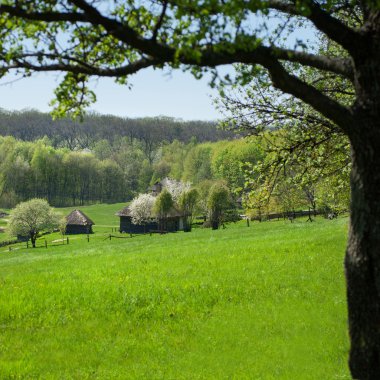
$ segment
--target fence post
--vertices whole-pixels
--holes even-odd
[[[69,244],[69,238],[67,236],[67,244]]]
[[[89,243],[90,239],[89,235],[87,235],[87,236],[87,240]]]
[[[45,248],[47,248],[47,240],[45,238]]]

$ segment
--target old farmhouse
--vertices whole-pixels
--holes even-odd
[[[88,234],[93,233],[92,228],[94,224],[94,222],[80,210],[74,210],[67,216],[66,217],[66,234]]]
[[[150,231],[157,231],[160,229],[159,224],[152,216],[152,220],[144,225],[134,224],[130,215],[130,210],[128,206],[120,210],[115,214],[120,217],[120,227],[119,229],[121,233],[132,233],[136,234],[141,233],[146,233]],[[178,210],[173,207],[170,211],[165,219],[165,232],[173,232],[183,230],[184,226],[184,216]]]

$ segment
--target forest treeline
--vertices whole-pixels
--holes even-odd
[[[162,143],[153,152],[151,161],[145,153],[143,143],[137,139],[123,137],[111,143],[105,139],[95,142],[92,149],[74,150],[67,148],[55,148],[47,137],[32,142],[18,140],[13,137],[0,137],[0,207],[13,208],[17,203],[33,198],[45,198],[53,206],[71,206],[98,203],[124,202],[133,199],[137,194],[146,192],[150,185],[167,177],[189,183],[198,189],[200,209],[207,209],[206,204],[210,190],[216,182],[222,183],[229,189],[234,199],[242,202],[248,213],[260,218],[271,212],[288,212],[309,207],[314,211],[323,208],[334,210],[347,208],[349,199],[348,186],[348,175],[341,170],[327,177],[316,176],[315,179],[301,182],[291,180],[303,169],[294,166],[287,168],[288,176],[278,176],[275,188],[253,170],[272,158],[261,138],[252,137],[247,139],[223,140],[215,142],[197,143],[194,139],[187,143],[176,140],[170,143]]]
[[[109,203],[129,201],[140,193],[144,193],[151,184],[167,177],[189,183],[198,188],[201,200],[206,200],[210,189],[216,181],[223,182],[236,199],[241,200],[247,211],[257,217],[273,212],[286,212],[310,207],[314,212],[318,209],[338,210],[347,208],[349,197],[348,190],[347,143],[332,139],[316,157],[307,157],[308,161],[315,163],[305,171],[305,158],[294,160],[282,159],[281,172],[276,164],[278,153],[273,156],[273,147],[290,138],[286,129],[271,131],[260,137],[239,138],[231,133],[217,129],[216,124],[209,122],[185,122],[163,117],[147,119],[123,119],[111,116],[90,115],[81,123],[66,120],[52,121],[51,116],[36,111],[14,112],[0,111],[0,207],[13,207],[18,203],[35,197],[47,199],[53,206],[72,206],[103,202]],[[341,145],[345,148],[340,152],[336,152],[336,147]],[[330,156],[334,159],[325,159]]]
[[[137,194],[146,191],[150,184],[166,177],[190,182],[195,185],[208,181],[223,180],[232,188],[242,187],[244,183],[243,163],[249,162],[254,163],[259,159],[262,153],[257,145],[248,143],[243,140],[223,140],[218,142],[198,143],[193,139],[188,144],[175,140],[171,143],[160,144],[153,152],[151,161],[145,152],[143,143],[137,139],[121,138],[111,143],[104,139],[96,142],[91,150],[71,150],[67,148],[55,148],[47,137],[32,142],[18,140],[13,137],[0,137],[0,207],[12,207],[21,201],[36,197],[45,198],[54,206],[79,205],[101,202],[118,202],[130,200]]]
[[[217,129],[217,123],[209,121],[187,121],[163,116],[147,118],[125,118],[109,115],[87,114],[82,121],[75,121],[68,118],[53,120],[50,114],[38,112],[34,110],[16,111],[8,111],[0,109],[0,136],[11,136],[23,141],[33,141],[48,137],[52,146],[56,148],[67,148],[71,150],[86,149],[93,149],[99,140],[106,140],[112,145],[121,138],[126,138],[130,141],[138,140],[147,157],[152,163],[154,158],[154,151],[164,142],[169,143],[175,140],[186,143],[193,139],[198,142],[215,141],[234,138],[234,135],[230,132]]]

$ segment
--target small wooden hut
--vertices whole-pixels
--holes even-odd
[[[76,209],[71,212],[67,217],[66,215],[66,234],[89,234],[93,233],[92,228],[94,224],[94,222],[87,216],[81,211]]]
[[[158,231],[160,228],[158,221],[153,217],[148,223],[144,224],[134,224],[130,214],[130,210],[128,206],[126,206],[115,214],[120,217],[120,226],[119,231],[122,233],[131,233],[135,234],[142,233],[146,233],[150,231]],[[165,220],[165,232],[173,232],[183,230],[184,226],[184,218],[183,214],[173,207],[169,212]]]

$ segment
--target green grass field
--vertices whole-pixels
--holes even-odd
[[[347,218],[330,221],[319,219],[312,224],[304,221],[254,223],[248,228],[242,223],[228,226],[225,230],[196,229],[191,233],[145,236],[122,239],[105,239],[110,226],[117,226],[117,218],[109,215],[109,209],[121,209],[122,204],[82,208],[98,225],[88,243],[85,236],[73,236],[68,245],[26,250],[25,244],[16,245],[10,253],[6,247],[0,248],[0,379],[290,379],[350,379],[347,364],[348,343],[343,268],[342,264],[347,231]],[[49,243],[59,236],[48,235]]]

